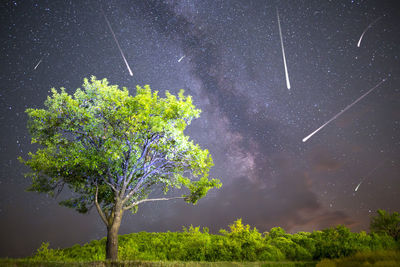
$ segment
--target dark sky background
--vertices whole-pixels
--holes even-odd
[[[177,92],[182,88],[194,98],[194,102],[203,112],[200,118],[193,121],[187,132],[195,142],[210,150],[215,164],[210,175],[224,182],[221,190],[213,190],[194,207],[181,201],[144,204],[135,215],[125,214],[120,234],[141,231],[175,231],[191,224],[209,227],[214,234],[238,218],[264,232],[275,226],[281,226],[289,232],[308,231],[344,224],[355,231],[368,230],[370,217],[380,208],[390,211],[400,211],[400,10],[398,1],[323,1],[319,0],[297,1],[188,1],[1,1],[0,147],[0,257],[30,256],[45,240],[54,248],[80,244],[105,236],[105,227],[94,209],[88,214],[84,215],[57,205],[62,196],[57,199],[25,191],[30,183],[23,175],[27,170],[16,158],[34,150],[26,127],[27,117],[23,111],[29,107],[41,108],[51,88],[65,87],[70,94],[81,86],[85,77],[107,78],[110,83],[128,87],[133,94],[137,85],[149,84],[153,90]],[[335,115],[385,78],[385,82],[304,143],[302,139]],[[291,89],[287,89],[276,13],[279,9]],[[131,77],[100,9],[105,11],[133,73]],[[359,48],[356,43],[368,25],[382,17],[366,31]],[[355,187],[363,180],[357,192]]]

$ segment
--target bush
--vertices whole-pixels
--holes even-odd
[[[374,233],[368,234],[364,232],[354,233],[344,226],[339,226],[311,233],[301,232],[294,234],[289,234],[279,227],[274,227],[268,232],[262,234],[256,229],[242,223],[241,218],[229,226],[229,230],[220,230],[220,234],[210,234],[207,228],[194,227],[184,228],[182,232],[151,233],[143,232],[119,236],[119,259],[126,261],[257,261],[279,261],[283,260],[302,261],[319,260],[325,258],[332,259],[351,256],[359,252],[367,252],[381,250],[397,249],[397,244],[393,238],[387,235]],[[105,259],[105,238],[99,240],[95,240],[83,245],[77,245],[64,249],[49,249],[49,243],[43,243],[31,260],[40,261],[101,261]]]
[[[35,254],[32,258],[33,261],[63,261],[65,260],[65,256],[63,250],[49,249],[49,243],[47,242],[43,242],[39,248],[38,248],[36,253]]]

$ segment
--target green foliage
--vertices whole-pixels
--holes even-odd
[[[356,233],[352,233],[349,229],[344,226],[338,226],[335,228],[331,228],[320,231],[313,232],[310,237],[316,241],[315,245],[316,249],[314,256],[314,259],[329,258],[337,258],[351,256],[357,252],[361,252],[373,250],[392,249],[398,248],[397,247],[395,240],[388,236],[380,236],[373,233],[369,235],[364,232]]]
[[[310,233],[302,232],[294,234],[289,234],[279,227],[275,227],[262,235],[257,229],[242,223],[242,219],[239,219],[229,226],[229,230],[220,230],[220,234],[210,234],[208,228],[193,227],[183,228],[182,232],[149,233],[145,232],[135,233],[119,236],[119,260],[128,261],[201,261],[216,262],[223,261],[227,262],[238,261],[282,261],[286,260],[297,261],[305,261],[309,262],[326,258],[336,259],[356,255],[360,252],[366,253],[372,251],[393,250],[397,248],[396,242],[389,235],[368,234],[364,232],[354,233],[344,226],[340,226]],[[105,259],[104,249],[105,239],[92,241],[82,246],[78,245],[62,250],[57,250],[48,249],[48,243],[42,245],[33,258],[37,260],[64,261],[100,261]]]
[[[94,240],[89,243],[84,244],[83,246],[77,245],[75,245],[69,248],[63,250],[65,256],[69,259],[76,261],[82,260],[89,259],[92,261],[97,261],[104,260],[105,258],[105,253],[104,249],[105,243],[105,238],[104,238],[100,240]]]
[[[380,234],[386,234],[392,237],[396,240],[400,241],[400,215],[398,212],[394,212],[391,214],[388,212],[384,210],[379,209],[376,216],[372,217],[370,225],[370,229],[372,233],[373,232]]]
[[[37,251],[32,259],[34,261],[63,261],[67,258],[63,250],[55,249],[49,249],[49,243],[47,242],[43,242],[39,248],[38,247]]]
[[[229,225],[230,231],[221,230],[220,233],[227,238],[225,238],[225,249],[229,252],[228,256],[233,260],[255,261],[258,259],[267,260],[275,260],[279,259],[279,252],[275,251],[269,251],[271,249],[265,241],[261,233],[260,234],[256,228],[251,229],[250,225],[245,225],[242,223],[242,219],[237,219],[233,224]],[[277,255],[277,258],[273,257]]]
[[[198,200],[206,195],[210,189],[215,188],[220,188],[222,185],[219,180],[215,179],[209,180],[205,177],[202,177],[199,181],[195,181],[191,183],[183,184],[190,190],[190,194],[188,195],[184,195],[186,201],[190,203],[196,204]]]
[[[75,209],[84,214],[94,204],[96,192],[100,206],[105,215],[111,214],[110,210],[116,207],[117,196],[120,201],[117,205],[135,212],[139,203],[146,198],[155,184],[163,188],[165,193],[171,188],[186,187],[190,193],[182,196],[188,202],[195,203],[207,194],[208,190],[214,187],[220,187],[221,183],[215,179],[208,179],[208,173],[213,164],[212,158],[207,149],[202,149],[185,135],[184,131],[194,118],[198,118],[201,111],[194,107],[191,96],[185,96],[182,89],[176,97],[167,91],[164,98],[159,97],[157,91],[152,91],[148,85],[136,88],[136,95],[130,96],[127,88],[120,89],[115,85],[109,85],[106,79],[99,80],[94,77],[84,80],[83,89],[78,89],[70,96],[63,87],[60,91],[52,89],[52,95],[47,98],[44,109],[27,109],[29,131],[32,137],[32,143],[39,144],[39,149],[34,153],[29,153],[29,160],[19,159],[32,170],[26,175],[32,179],[32,184],[29,190],[54,195],[61,191],[66,184],[75,196],[59,203],[64,206]]]

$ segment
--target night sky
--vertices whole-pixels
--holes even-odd
[[[400,210],[400,10],[398,1],[327,1],[323,0],[285,1],[189,1],[25,1],[1,1],[0,146],[0,257],[18,257],[31,255],[43,241],[49,241],[52,248],[72,246],[105,237],[106,229],[94,208],[86,216],[57,205],[69,192],[65,192],[55,200],[47,196],[25,191],[31,182],[22,175],[28,171],[16,158],[36,149],[30,142],[24,110],[29,107],[42,108],[50,89],[64,87],[70,94],[81,86],[85,77],[107,78],[111,83],[126,87],[134,94],[136,85],[148,84],[163,96],[166,89],[176,94],[182,88],[193,97],[195,105],[203,111],[199,119],[194,120],[186,132],[194,141],[210,151],[215,164],[209,176],[222,180],[223,188],[214,189],[195,206],[178,201],[143,204],[136,215],[125,214],[119,234],[143,231],[176,231],[187,225],[207,226],[214,234],[238,218],[264,232],[275,226],[282,226],[287,232],[310,231],[343,224],[355,231],[368,230],[370,217],[380,208],[393,212]],[[304,138],[384,79],[387,80],[304,143]],[[291,89],[287,90],[276,9],[279,13]],[[134,75],[130,75],[102,13],[102,8],[110,23]],[[360,47],[356,46],[362,33],[375,19],[364,35]]]

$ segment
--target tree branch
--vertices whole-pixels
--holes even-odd
[[[107,185],[111,187],[111,189],[115,192],[117,192],[117,190],[113,184],[112,183],[105,180],[104,181]],[[112,180],[110,179],[109,179],[110,181]]]
[[[101,208],[98,202],[98,186],[96,183],[96,188],[95,201],[95,205],[98,212],[101,218],[108,228],[108,222],[105,215],[101,209]]]
[[[97,144],[96,143],[88,133],[82,130],[70,130],[60,129],[62,133],[76,134],[76,138],[79,138],[81,142],[85,147],[84,143],[84,140],[88,142],[90,144],[97,150],[99,150],[99,145]]]
[[[120,197],[122,198],[125,193],[128,183],[128,179],[127,179],[129,163],[131,157],[132,151],[132,146],[127,136],[125,134],[126,141],[127,147],[128,145],[128,150],[126,154],[124,152],[125,157],[122,168],[123,168],[123,184],[122,188],[120,192]]]
[[[142,161],[145,157],[150,146],[153,142],[160,138],[160,135],[156,134],[149,139],[151,140],[146,140],[144,145],[143,146],[141,155],[139,159],[137,160],[135,165],[133,166],[131,171],[129,175],[125,180],[125,184],[128,185],[130,183],[134,173],[138,170],[138,168]],[[143,160],[143,166],[145,165]]]
[[[135,192],[137,192],[140,187],[148,176],[154,173],[160,169],[161,169],[166,166],[166,165],[171,162],[167,162],[158,166],[149,172],[143,175],[138,182],[133,190],[129,192],[125,198],[122,201],[123,205],[130,197],[132,197]]]
[[[127,210],[128,210],[141,203],[148,202],[159,201],[163,201],[177,199],[183,199],[186,197],[172,197],[170,198],[162,198],[148,199],[144,199],[133,203],[128,206],[127,206],[122,209]]]

